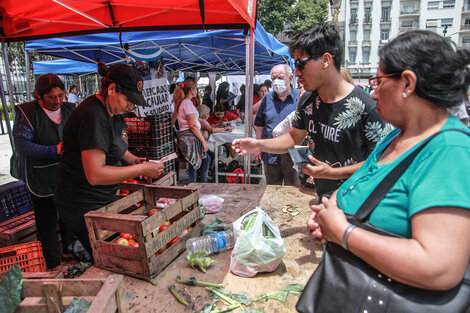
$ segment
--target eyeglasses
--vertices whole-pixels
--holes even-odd
[[[303,59],[298,59],[294,62],[295,66],[295,68],[301,71],[303,71],[307,62],[312,59],[315,59],[323,55],[323,53],[319,54],[315,54],[309,57],[301,58]]]
[[[397,77],[401,76],[401,72],[397,72],[395,73],[387,74],[379,76],[368,78],[370,87],[372,90],[376,90],[380,84],[380,79],[390,77]]]

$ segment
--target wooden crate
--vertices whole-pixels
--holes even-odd
[[[96,266],[115,272],[140,278],[150,280],[156,275],[181,253],[185,250],[186,241],[190,238],[201,235],[201,222],[203,215],[198,204],[198,194],[197,189],[185,187],[170,187],[150,185],[145,185],[143,189],[137,190],[129,195],[100,209],[85,214],[85,220],[89,233],[90,242],[93,250],[93,257]],[[137,234],[139,247],[120,245],[113,242],[120,232],[133,234]],[[160,198],[168,198],[179,199],[173,204],[163,209],[155,215],[148,217],[147,211],[156,208],[156,201]],[[190,226],[194,226],[192,230],[160,255],[154,255],[158,250],[165,246],[175,237]],[[167,221],[175,222],[167,229],[158,235],[158,228]]]
[[[0,224],[0,247],[4,247],[37,240],[36,233],[36,229],[34,213],[32,210],[26,213],[14,218],[1,223]]]
[[[27,279],[23,280],[22,301],[15,313],[50,313],[63,312],[69,305],[73,298],[85,299],[92,302],[88,312],[95,313],[127,312],[127,305],[125,301],[125,293],[123,287],[123,276],[114,274],[105,279]]]
[[[177,177],[176,172],[172,171],[168,173],[163,173],[155,179],[149,179],[151,178],[143,179],[136,179],[138,183],[134,184],[125,182],[119,184],[117,193],[115,201],[123,197],[120,194],[120,190],[127,190],[131,193],[137,190],[142,189],[144,185],[150,184],[164,186],[177,186]]]

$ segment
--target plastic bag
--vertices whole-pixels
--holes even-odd
[[[224,200],[223,198],[213,195],[203,195],[199,200],[199,204],[204,206],[205,210],[205,213],[215,213],[219,212],[222,208],[222,207]]]
[[[286,253],[286,248],[278,227],[266,213],[261,208],[257,207],[255,209],[242,216],[233,223],[233,228],[236,238],[236,242],[231,254],[231,260],[230,269],[233,274],[244,277],[252,277],[261,272],[272,272],[278,267]]]

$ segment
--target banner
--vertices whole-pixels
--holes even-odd
[[[152,51],[148,48],[145,55],[142,51],[138,53],[131,51],[126,51],[126,54],[136,60],[133,66],[140,72],[143,78],[143,89],[142,93],[149,107],[137,107],[141,116],[143,117],[153,115],[158,115],[167,112],[173,112],[173,106],[168,90],[168,84],[166,72],[164,66],[164,62],[161,50]]]

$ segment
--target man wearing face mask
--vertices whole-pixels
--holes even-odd
[[[273,129],[291,113],[297,109],[299,91],[291,87],[291,83],[293,79],[293,72],[289,65],[285,64],[280,64],[273,67],[271,71],[271,75],[273,91],[270,92],[263,97],[255,118],[254,124],[256,128],[256,139],[262,139],[273,138]],[[262,152],[261,157],[264,163],[266,179],[266,183],[270,185],[281,185],[284,181],[284,185],[299,186],[300,184],[298,174],[294,168],[292,161],[288,153],[280,154],[274,154]],[[259,161],[260,155],[259,153],[254,157]]]

